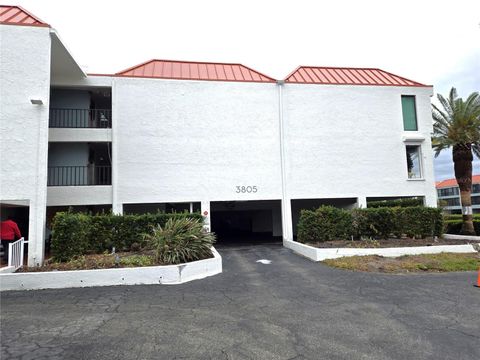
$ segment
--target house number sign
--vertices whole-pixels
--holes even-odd
[[[236,193],[256,193],[258,190],[257,186],[236,186]]]

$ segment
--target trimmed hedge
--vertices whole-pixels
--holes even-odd
[[[445,214],[444,217],[445,221],[454,220],[458,221],[462,221],[463,217],[463,215],[461,214]],[[473,214],[473,220],[476,221],[474,220],[480,221],[480,214],[476,213],[477,214]]]
[[[341,209],[330,206],[323,206],[315,210],[303,210],[302,209],[298,226],[297,235],[300,242],[306,242],[325,241],[351,237],[352,227],[352,214]]]
[[[411,237],[441,236],[443,232],[443,218],[441,209],[432,208],[420,206],[414,207],[374,208],[347,210],[335,208],[331,206],[323,206],[315,210],[302,210],[298,226],[297,240],[302,243],[335,240],[343,240],[367,238],[384,238],[395,237],[399,238],[404,235]]]
[[[133,244],[144,245],[144,234],[152,234],[152,228],[157,225],[164,226],[169,219],[191,218],[204,220],[200,213],[195,213],[153,213],[137,215],[117,215],[110,213],[92,214],[69,212],[58,212],[53,219],[51,248],[53,256],[56,261],[70,261],[73,257],[91,253],[101,253],[114,247],[118,250],[129,250]]]
[[[368,208],[379,208],[404,207],[411,207],[422,206],[423,208],[424,204],[423,199],[419,198],[406,198],[404,199],[388,200],[376,201],[368,202]]]
[[[446,220],[444,226],[444,232],[448,234],[460,234],[460,233],[462,226],[462,221],[461,219],[459,220]],[[474,217],[473,223],[476,234],[480,236],[480,219]]]

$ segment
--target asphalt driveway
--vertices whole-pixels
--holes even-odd
[[[219,249],[223,259],[224,273],[213,277],[176,286],[161,285],[13,292],[1,293],[1,359],[289,359],[480,359],[480,289],[473,287],[476,273],[405,275],[391,275],[356,273],[333,269],[300,257],[277,245],[259,245],[255,247],[227,247]],[[271,264],[256,263],[261,259],[272,260]]]

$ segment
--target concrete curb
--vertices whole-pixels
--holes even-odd
[[[480,242],[480,236],[463,235],[449,234],[445,234],[442,236],[446,239],[451,240],[467,240],[476,241]]]
[[[219,253],[212,247],[213,258],[175,265],[144,267],[89,270],[63,271],[0,274],[0,291],[19,290],[53,289],[66,288],[123,285],[158,284],[180,284],[218,274],[222,272],[222,259]]]
[[[354,256],[377,255],[387,257],[396,257],[406,255],[433,254],[445,252],[458,253],[473,253],[477,252],[472,244],[463,245],[446,245],[432,246],[410,247],[386,248],[317,248],[294,241],[284,241],[283,245],[298,254],[308,258],[314,261],[322,261],[328,259],[332,259],[350,256]]]

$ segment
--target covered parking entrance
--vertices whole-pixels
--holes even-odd
[[[217,244],[222,245],[247,245],[276,242],[281,243],[282,237],[281,200],[262,200],[260,201],[222,201],[210,203],[211,219],[211,231],[217,234]]]

